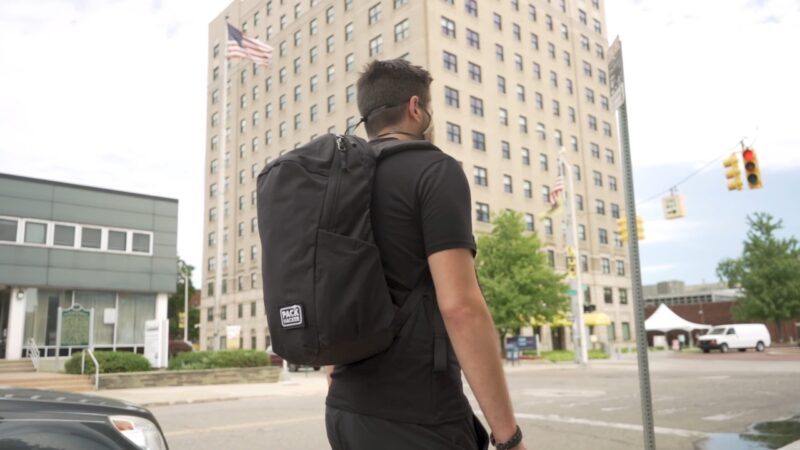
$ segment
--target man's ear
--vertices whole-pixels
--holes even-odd
[[[407,112],[410,119],[415,119],[422,115],[423,113],[421,110],[420,100],[419,96],[414,95],[409,99],[407,107],[408,108]]]

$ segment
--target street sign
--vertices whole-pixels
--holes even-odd
[[[679,194],[674,194],[662,199],[663,210],[665,219],[669,220],[681,218],[685,217],[686,213],[685,209],[683,196]]]
[[[625,101],[624,76],[623,63],[621,47],[621,42],[618,36],[609,49],[608,53],[609,57],[609,84],[612,100],[615,108],[619,109]]]

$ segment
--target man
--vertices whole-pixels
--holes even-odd
[[[334,450],[383,449],[488,449],[486,432],[474,416],[460,384],[462,368],[498,444],[519,439],[503,370],[495,327],[477,281],[474,265],[475,246],[471,224],[471,204],[469,186],[461,167],[453,158],[439,150],[421,149],[404,151],[382,160],[376,171],[371,210],[374,234],[393,301],[401,305],[420,279],[433,284],[429,294],[387,351],[357,363],[338,366],[329,371],[326,423],[329,441]],[[393,140],[420,140],[432,125],[430,74],[422,68],[399,60],[372,61],[358,80],[358,106],[373,146],[381,146]],[[449,341],[447,345],[447,368],[443,371],[434,371],[433,342],[437,319],[443,321]],[[520,442],[514,449],[525,450]]]

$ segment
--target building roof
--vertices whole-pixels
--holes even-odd
[[[155,200],[157,200],[178,203],[177,199],[130,192],[123,191],[76,184],[36,178],[27,177],[3,173],[0,173],[0,178],[37,183],[55,186],[60,186],[87,190],[105,193],[117,194]]]

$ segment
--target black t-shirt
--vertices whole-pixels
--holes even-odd
[[[400,306],[427,270],[427,257],[435,252],[456,248],[475,249],[471,218],[471,202],[468,182],[461,167],[453,158],[439,150],[407,150],[392,156],[380,162],[376,170],[371,209],[373,231],[381,256],[384,270],[393,301]],[[336,367],[326,403],[331,407],[390,420],[426,424],[437,424],[468,417],[472,411],[463,393],[460,368],[448,339],[448,363],[446,372],[433,373],[433,328],[435,292],[429,280],[430,287],[428,297],[409,320],[392,346],[385,352],[360,362]]]

